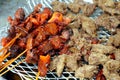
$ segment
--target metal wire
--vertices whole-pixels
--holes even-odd
[[[18,74],[21,78],[22,80],[26,79],[24,80],[34,80],[36,79],[37,69],[37,65],[33,64],[28,64],[25,62],[22,63],[16,67],[12,70],[10,70],[14,73]],[[64,70],[61,76],[62,77],[58,77],[56,73],[56,72],[47,71],[49,72],[47,74],[46,77],[39,77],[39,80],[78,80],[78,79],[74,77],[74,72],[68,72],[65,70]],[[40,3],[44,6],[42,7],[48,7],[52,8],[50,4],[53,0],[26,0],[27,3],[26,4],[28,5],[22,6],[19,7],[25,8],[24,9],[27,15],[32,11],[34,6],[39,3]],[[95,18],[103,12],[99,9],[96,9],[95,13],[90,17],[94,19]],[[104,36],[109,37],[109,35],[105,30],[104,32],[102,28],[101,30],[97,33],[101,35],[102,33],[102,36],[99,36],[99,38],[103,37],[104,34]],[[19,62],[20,61],[24,59],[26,57],[22,57],[20,58],[11,64],[8,68],[12,67],[13,66]],[[67,3],[71,2],[73,0],[61,0],[59,1],[63,1]],[[7,27],[2,30],[3,31],[7,30],[8,24]],[[0,33],[1,34],[2,34],[1,30]],[[9,60],[5,60],[5,62],[7,61]],[[0,36],[0,37],[4,37],[2,36]],[[79,79],[82,80],[84,79]]]

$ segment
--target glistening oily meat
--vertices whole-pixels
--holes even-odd
[[[14,43],[9,49],[10,53],[11,51],[10,57],[15,57],[19,54],[26,49],[27,49],[27,52],[25,54],[25,59],[27,63],[35,64],[38,63],[38,71],[40,72],[40,76],[45,76],[48,70],[48,66],[50,63],[50,61],[51,55],[54,56],[52,55],[56,53],[55,52],[55,51],[59,52],[56,54],[64,54],[68,51],[68,47],[65,47],[70,35],[68,30],[66,30],[66,27],[70,21],[70,19],[68,18],[63,17],[62,13],[58,12],[54,12],[49,8],[44,8],[43,11],[40,11],[40,9],[42,6],[43,5],[39,4],[35,6],[34,10],[31,14],[26,17],[25,18],[25,14],[23,8],[20,8],[15,12],[15,16],[13,20],[12,17],[8,17],[8,20],[11,26],[10,27],[9,31],[8,36],[2,39],[2,45],[4,46],[18,34],[20,33],[21,35]],[[57,69],[58,68],[58,74],[61,74],[61,72],[59,72],[59,70],[63,69],[65,67],[61,68],[58,65]],[[51,54],[51,50],[54,53],[52,54]],[[62,65],[62,61],[60,61],[61,63]]]
[[[96,78],[96,80],[120,80],[120,39],[119,41],[120,35],[120,2],[118,2],[114,0],[93,0],[94,3],[89,3],[82,0],[74,0],[73,2],[67,3],[61,2],[58,0],[54,0],[51,4],[51,5],[53,9],[47,8],[43,8],[43,11],[40,11],[40,8],[42,8],[42,4],[39,4],[34,7],[34,12],[30,13],[26,18],[24,10],[20,8],[16,11],[14,15],[14,19],[10,17],[9,15],[8,20],[10,24],[10,28],[8,31],[8,36],[3,38],[2,39],[2,45],[4,46],[8,44],[16,35],[20,33],[21,35],[8,50],[9,51],[11,52],[10,57],[15,57],[19,54],[26,49],[27,49],[27,51],[24,56],[27,63],[38,64],[38,71],[40,74],[40,76],[45,76],[48,70],[53,71],[55,70],[58,77],[61,77],[64,70],[64,69],[69,72],[75,72],[75,77],[78,78],[86,78],[90,79],[92,78]],[[107,33],[111,36],[107,38],[105,37],[99,38],[102,34],[99,35],[99,31],[102,32],[101,29],[105,29]],[[98,9],[101,9],[100,14],[99,12]],[[99,13],[98,15],[100,16],[96,16],[96,13]]]

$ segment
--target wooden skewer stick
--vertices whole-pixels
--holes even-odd
[[[27,51],[27,49],[25,50],[15,58],[11,60],[6,63],[5,64],[5,65],[0,71],[1,72],[11,64],[20,57]]]
[[[10,54],[10,52],[8,53],[4,56],[2,56],[4,57],[0,59],[1,63],[4,59],[5,61],[5,57],[6,59]]]
[[[23,60],[13,66],[7,70],[0,74],[1,77],[3,75],[14,68],[26,60],[24,58]]]
[[[14,43],[17,38],[20,38],[18,37],[22,34],[20,32],[17,36],[12,39],[9,43],[5,45],[6,46],[1,49],[0,48],[0,52],[1,52],[5,49],[7,48]]]
[[[40,72],[39,70],[36,76],[36,80],[38,80],[39,74],[40,76]]]
[[[0,55],[0,58],[4,57],[6,55],[7,51],[7,49],[4,49],[3,53]]]

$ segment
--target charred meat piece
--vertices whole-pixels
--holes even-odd
[[[14,15],[16,17],[14,18],[21,21],[24,20],[25,16],[25,12],[24,12],[23,8],[18,8]]]
[[[50,42],[53,46],[54,49],[61,49],[63,45],[63,41],[62,38],[61,38],[58,36],[52,36],[54,37],[50,38]]]
[[[46,40],[47,41],[42,42],[38,48],[40,52],[43,52],[45,54],[51,50],[53,49],[52,45],[50,41]],[[42,54],[41,53],[41,55],[42,55]]]

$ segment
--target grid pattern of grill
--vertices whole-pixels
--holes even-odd
[[[28,64],[25,62],[22,63],[16,67],[12,70],[10,70],[14,73],[17,73],[21,78],[23,80],[35,80],[35,79],[37,72],[37,66],[32,64]],[[64,70],[61,77],[58,77],[56,74],[56,72],[50,72],[49,70],[45,78],[43,77],[39,77],[40,80],[78,80],[78,79],[74,77],[74,72],[67,72],[64,68]],[[25,11],[27,15],[31,12],[32,12],[33,9],[36,4],[40,3],[44,6],[42,7],[48,7],[52,8],[50,4],[53,0],[26,0],[27,4],[26,2],[27,5],[21,6],[20,7],[24,8]],[[108,38],[110,36],[108,32],[102,28],[100,28],[98,32],[99,36],[97,37],[100,39],[105,37]],[[8,23],[6,26],[8,27],[2,27],[1,31],[0,29],[0,34],[2,34],[0,37],[0,38],[4,36],[6,36],[6,34],[4,34],[3,33],[4,30],[4,33],[8,31],[7,30],[9,26]],[[95,18],[102,13],[102,10],[101,10],[97,8],[95,12],[95,13],[90,17],[94,19]],[[11,64],[8,68],[10,68],[16,64],[20,61],[24,59],[26,57],[22,57],[20,58]],[[71,0],[58,0],[61,1],[68,3],[73,1]],[[9,60],[5,60],[5,62],[7,61]],[[84,79],[79,79],[82,80]]]

